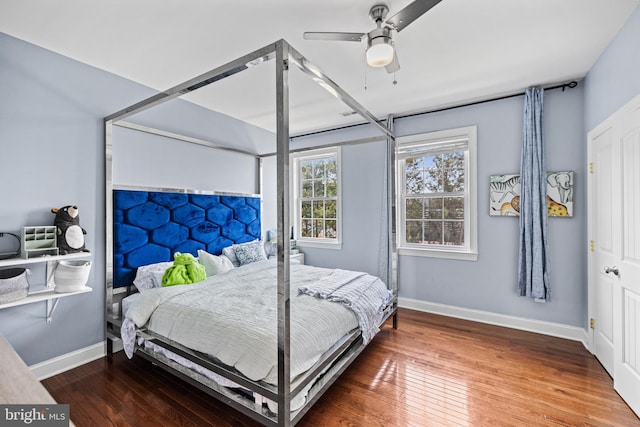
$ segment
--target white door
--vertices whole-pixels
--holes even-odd
[[[595,294],[592,303],[590,320],[593,336],[593,353],[613,378],[614,353],[613,312],[613,274],[606,274],[606,268],[614,265],[614,250],[615,246],[613,228],[614,193],[613,182],[620,178],[614,175],[620,170],[614,162],[613,128],[609,120],[588,134],[591,145],[591,155],[590,164],[598,167],[591,166],[590,183],[590,198],[589,203],[592,250],[589,274],[594,287],[591,291]]]
[[[619,120],[616,124],[621,160],[621,214],[618,218],[621,222],[621,250],[620,258],[615,260],[617,269],[613,308],[614,312],[614,388],[637,414],[640,415],[640,99],[637,98],[623,109]]]
[[[590,160],[593,164],[594,172],[589,178],[589,231],[592,244],[589,260],[589,312],[594,321],[592,335],[593,352],[613,377],[615,389],[636,413],[640,415],[640,95],[588,134]]]

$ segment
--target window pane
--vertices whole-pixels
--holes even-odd
[[[444,244],[449,245],[464,246],[464,221],[453,221],[451,222],[444,222]]]
[[[325,203],[325,217],[328,218],[337,218],[336,200],[327,200]]]
[[[313,176],[315,178],[324,178],[325,164],[325,160],[314,160],[313,163],[313,169],[314,167]]]
[[[314,230],[313,231],[313,237],[322,238],[323,238],[325,234],[324,229],[324,221],[320,220],[314,220],[313,223]]]
[[[335,180],[327,180],[326,183],[326,197],[337,197],[337,181]]]
[[[445,175],[444,192],[463,192],[465,187],[464,178],[464,169],[445,169]]]
[[[335,157],[334,157],[327,159],[325,167],[326,169],[326,176],[328,180],[331,180],[336,181],[337,179],[337,162]]]
[[[423,207],[422,199],[411,198],[406,200],[405,206],[406,218],[409,219],[423,219],[422,205]]]
[[[422,193],[424,186],[421,163],[422,164],[421,159],[410,158],[405,160],[406,188],[406,192],[410,194],[413,193]]]
[[[406,221],[406,243],[422,243],[422,221]]]
[[[460,152],[447,153],[440,156],[441,168],[443,172],[443,192],[453,192],[464,191],[464,152],[460,151]]]
[[[301,218],[306,219],[308,219],[312,217],[312,202],[308,201],[305,201],[301,203]]]
[[[325,223],[326,238],[337,238],[337,222],[334,220],[326,220]]]
[[[324,201],[314,201],[313,204],[313,218],[317,219],[320,218],[320,219],[324,218]]]
[[[431,198],[425,199],[424,218],[431,219],[443,219],[443,208],[442,204],[444,199],[437,197],[439,198]]]
[[[301,161],[300,164],[301,178],[304,179],[311,179],[312,177],[312,162],[310,161]]]
[[[323,180],[319,179],[314,179],[313,182],[313,188],[314,186],[313,192],[313,196],[316,197],[325,197],[325,184]]]
[[[313,193],[313,188],[312,186],[313,184],[311,180],[303,180],[302,185],[302,197],[306,198],[311,197],[312,197]]]
[[[444,199],[444,219],[457,219],[464,220],[464,197],[449,197]]]
[[[301,225],[301,236],[304,237],[312,237],[312,221],[303,219]]]
[[[438,245],[442,244],[442,222],[438,221],[425,221],[425,239],[424,243]]]
[[[424,192],[442,192],[441,185],[441,171],[435,167],[431,167],[426,170],[424,174],[423,179],[425,183],[425,188]]]

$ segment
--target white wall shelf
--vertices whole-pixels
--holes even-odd
[[[46,288],[44,289],[30,292],[25,298],[16,301],[0,304],[0,309],[24,305],[39,302],[46,301],[46,317],[47,323],[51,323],[53,313],[56,308],[60,298],[91,292],[92,288],[85,286],[76,291],[62,293],[54,291],[53,274],[56,265],[58,261],[75,259],[87,259],[91,257],[91,253],[86,252],[63,255],[49,256],[45,256],[33,258],[15,258],[0,260],[0,268],[5,267],[26,265],[40,263],[47,263],[46,282]]]
[[[14,266],[56,261],[76,259],[86,259],[91,258],[91,253],[87,252],[80,252],[65,255],[45,256],[29,258],[13,258],[0,260],[0,268]]]

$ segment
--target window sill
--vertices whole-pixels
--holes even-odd
[[[297,247],[318,248],[324,249],[341,250],[342,246],[341,242],[337,241],[338,242],[332,241],[318,241],[300,240],[296,240]]]
[[[409,248],[405,247],[398,249],[398,254],[411,256],[426,257],[441,258],[459,260],[477,261],[478,254],[476,251],[452,250],[443,250],[428,248]]]

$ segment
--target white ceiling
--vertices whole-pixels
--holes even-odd
[[[367,13],[376,0],[108,0],[0,0],[0,31],[69,57],[127,78],[158,90],[164,90],[280,39],[286,40],[376,116],[383,118],[391,113],[404,114],[522,91],[527,86],[562,82],[583,77],[640,2],[636,0],[445,0],[394,36],[401,67],[395,78],[383,70],[364,66],[365,43],[308,41],[301,38],[304,31],[368,32],[375,27]],[[201,93],[192,94],[190,100],[268,129],[274,128],[274,72],[272,66],[239,77],[235,76],[223,85],[211,85]],[[313,85],[291,74],[291,126],[294,133],[338,126],[363,120],[358,116],[344,117],[338,113],[350,110]],[[411,0],[384,0],[393,15],[408,4]]]

